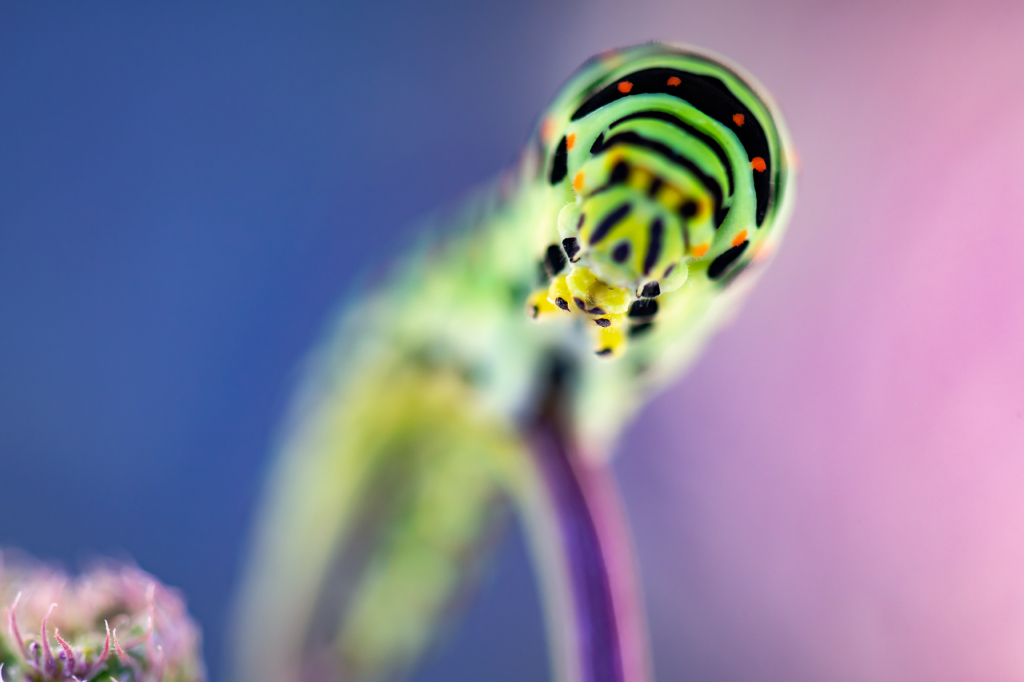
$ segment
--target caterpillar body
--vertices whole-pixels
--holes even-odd
[[[238,612],[235,676],[248,682],[318,679],[372,680],[396,678],[413,665],[474,575],[507,501],[518,512],[538,565],[558,681],[645,678],[642,634],[623,634],[622,621],[639,608],[610,577],[576,590],[580,564],[617,560],[593,496],[609,482],[601,467],[623,426],[651,392],[674,379],[733,310],[777,245],[794,204],[793,151],[776,106],[750,76],[715,56],[689,48],[653,43],[600,54],[579,68],[543,114],[516,168],[471,203],[456,220],[462,228],[398,261],[388,281],[349,304],[324,345],[315,353],[281,441]],[[538,460],[530,433],[557,383],[557,429],[568,467]],[[603,638],[608,646],[580,652]]]

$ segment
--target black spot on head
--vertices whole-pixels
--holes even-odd
[[[732,247],[714,259],[708,269],[708,277],[711,279],[717,279],[743,254],[749,243],[749,239],[737,246]]]
[[[640,296],[646,298],[654,298],[660,295],[660,286],[658,282],[650,282],[645,285],[641,291]]]
[[[586,312],[585,304],[583,300],[577,297],[574,297],[573,300],[574,303],[579,310]]]
[[[626,182],[630,171],[629,164],[624,161],[619,161],[613,168],[608,181],[608,185],[613,185]]]
[[[604,348],[599,350],[594,353],[599,356],[607,356],[612,354],[613,350],[614,349],[608,348]]]
[[[594,320],[597,325],[604,328],[611,326],[611,321],[605,318],[598,318]]]
[[[643,335],[653,329],[653,322],[643,322],[641,323],[632,325],[629,330],[628,336],[632,338]]]
[[[648,248],[644,260],[644,275],[648,274],[661,255],[663,234],[663,222],[661,218],[655,218],[649,226],[649,239]]]
[[[552,160],[552,164],[549,178],[550,184],[554,185],[558,183],[566,177],[568,171],[567,166],[567,141],[564,135],[559,142]]]
[[[633,318],[653,317],[658,311],[658,302],[652,298],[642,298],[634,301],[631,305],[627,316]]]
[[[625,241],[618,244],[614,249],[612,253],[612,259],[617,263],[624,263],[629,257],[631,251],[631,247],[629,241]]]
[[[560,297],[556,297],[555,301],[555,305],[559,308],[564,311],[569,311],[569,307],[567,301]]]
[[[532,318],[536,319],[539,315],[539,307],[536,305],[532,305]]]
[[[545,267],[549,275],[554,276],[563,271],[567,264],[567,259],[561,248],[557,245],[552,244],[547,247],[544,261]]]
[[[626,202],[621,205],[605,216],[590,235],[589,240],[589,244],[593,245],[601,240],[621,221],[630,213],[632,207],[630,203]]]
[[[648,190],[648,196],[652,197],[656,196],[656,195],[662,186],[663,182],[661,178],[656,177],[652,182]]]
[[[571,237],[562,240],[562,246],[567,256],[570,260],[579,252],[580,248],[577,239]]]

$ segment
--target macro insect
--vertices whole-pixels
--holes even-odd
[[[642,610],[630,569],[629,541],[605,464],[624,426],[652,392],[674,380],[733,311],[775,249],[791,213],[794,198],[793,151],[776,106],[750,76],[718,57],[686,47],[652,43],[600,54],[579,68],[542,115],[518,165],[452,219],[459,229],[397,262],[386,282],[351,301],[312,360],[280,442],[237,616],[236,676],[249,682],[318,679],[391,680],[410,670],[471,584],[508,508],[514,510],[528,538],[545,602],[555,680],[647,680]]]

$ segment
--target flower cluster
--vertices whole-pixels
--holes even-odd
[[[82,575],[71,578],[63,572],[25,558],[5,561],[0,555],[0,600],[9,606],[5,609],[6,632],[0,632],[0,682],[203,682],[205,674],[201,658],[199,629],[189,616],[180,595],[137,567],[110,561],[98,563]]]

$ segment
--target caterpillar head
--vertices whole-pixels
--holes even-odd
[[[610,306],[596,304],[597,294],[582,298],[571,290],[573,280],[594,282],[587,291],[601,291],[617,301],[626,291],[630,320],[641,309],[645,322],[629,327],[649,329],[659,306],[650,299],[679,288],[688,279],[700,286],[720,288],[735,279],[767,242],[776,240],[792,203],[788,140],[762,90],[731,66],[709,56],[673,46],[649,44],[601,55],[584,65],[563,90],[542,121],[539,137],[544,154],[543,179],[558,210],[557,227],[562,246],[573,267],[565,278],[573,300],[580,299],[582,312],[607,311]],[[555,282],[549,299],[562,308]]]
[[[574,200],[565,206],[559,216],[559,230],[574,262],[581,262],[588,266],[605,282],[634,291],[637,296],[652,296],[677,289],[686,278],[688,261],[696,255],[692,243],[694,236],[709,241],[713,236],[711,201],[684,179],[665,173],[641,153],[627,146],[591,155],[575,174],[573,181]]]

